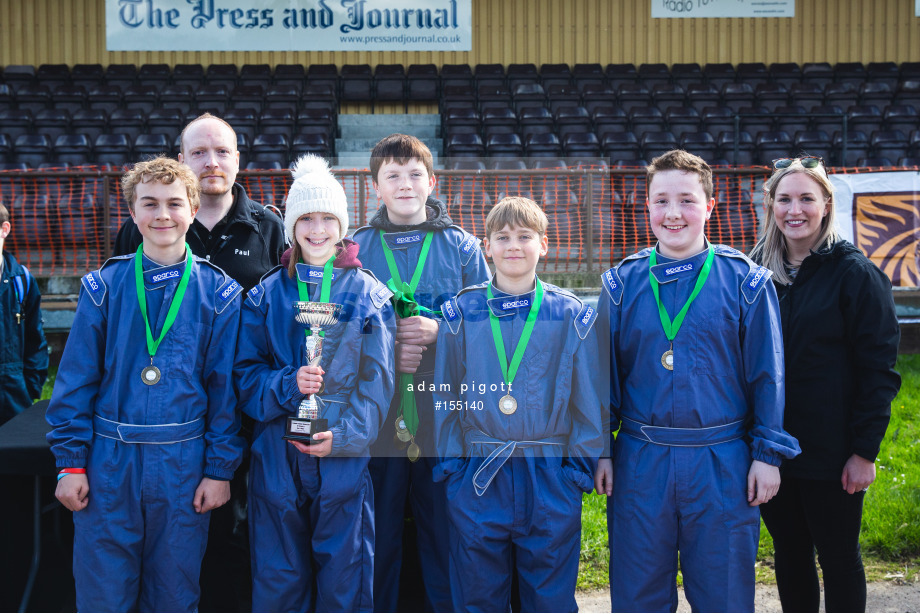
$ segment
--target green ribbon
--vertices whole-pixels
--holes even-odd
[[[656,250],[652,251],[649,263],[649,278],[663,328],[668,340],[672,343],[678,332],[691,305],[700,292],[708,277],[714,261],[714,248],[710,245],[706,259],[698,276],[693,290],[688,299],[672,322],[665,307],[660,300],[659,291],[659,284],[652,271],[653,267],[657,265]]]
[[[433,232],[427,232],[421,249],[420,255],[412,276],[410,283],[403,282],[399,273],[393,254],[384,237],[382,229],[379,233],[384,253],[392,278],[386,283],[393,293],[391,300],[398,318],[404,318],[419,315],[421,311],[439,315],[440,313],[419,305],[413,296],[421,277],[433,237]],[[400,396],[399,411],[411,436],[414,438],[417,432],[419,421],[416,399],[412,389],[414,382],[413,374],[400,373],[397,391]]]
[[[186,242],[186,266],[181,277],[177,290],[171,301],[163,327],[158,338],[154,340],[148,317],[145,287],[144,282],[142,258],[143,254],[143,243],[138,248],[135,255],[135,277],[137,294],[139,306],[145,325],[146,340],[148,352],[152,362],[158,347],[175,321],[189,283],[193,261],[192,253]]]
[[[511,363],[509,366],[498,318],[492,312],[489,308],[489,316],[493,339],[504,379],[510,390],[511,385],[519,367],[534,328],[539,311],[543,301],[544,289],[541,281],[536,278],[535,298],[530,307],[523,331],[513,354]],[[492,284],[487,285],[487,296],[490,300],[494,298],[492,291]]]
[[[323,276],[321,281],[320,296],[320,302],[324,303],[328,303],[330,298],[331,284],[333,273],[333,269],[334,257],[330,257],[325,264],[323,268]],[[297,281],[299,299],[302,303],[311,301],[310,293],[308,284],[300,279],[298,274]],[[309,336],[308,329],[304,328],[304,335]],[[320,331],[320,336],[324,338],[326,331]]]

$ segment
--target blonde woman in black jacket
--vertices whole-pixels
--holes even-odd
[[[875,461],[889,421],[891,403],[900,388],[900,377],[894,369],[900,335],[889,279],[853,245],[838,236],[835,224],[833,188],[820,157],[785,158],[774,162],[775,171],[765,185],[766,216],[764,230],[750,257],[771,270],[780,302],[785,350],[786,388],[785,430],[799,440],[803,454],[783,464],[781,489],[772,501],[761,506],[762,516],[774,540],[777,583],[784,612],[818,612],[820,603],[820,589],[814,558],[816,550],[824,579],[826,612],[865,611],[866,581],[858,543],[864,494],[875,478]]]

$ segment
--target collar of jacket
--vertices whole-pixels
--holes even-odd
[[[427,221],[415,225],[399,225],[392,223],[389,219],[386,207],[381,207],[368,224],[372,227],[387,232],[406,232],[416,230],[442,230],[451,226],[453,222],[447,213],[446,207],[443,202],[433,197],[429,196],[426,202]]]
[[[226,216],[228,227],[236,223],[246,224],[256,230],[260,227],[253,214],[257,208],[257,204],[249,198],[243,186],[235,182],[232,188],[233,200],[231,207]]]

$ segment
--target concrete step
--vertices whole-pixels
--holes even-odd
[[[397,133],[409,134],[422,139],[438,139],[440,131],[440,117],[436,115],[407,115],[382,114],[378,115],[340,115],[338,123],[340,137],[344,139],[364,139],[377,141],[390,134]]]
[[[374,138],[340,138],[335,141],[336,152],[357,151],[366,151],[368,155],[373,148],[380,139]],[[442,145],[442,139],[418,137],[432,152],[440,152]]]
[[[369,159],[370,149],[362,151],[349,151],[337,150],[338,154],[335,159],[334,167],[339,168],[369,168]],[[434,167],[439,169],[444,167],[439,162],[439,153],[432,150],[433,162]]]

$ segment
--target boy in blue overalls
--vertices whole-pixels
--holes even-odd
[[[518,574],[522,611],[578,611],[574,595],[579,561],[582,493],[592,489],[592,478],[604,441],[596,371],[597,341],[593,328],[597,312],[572,294],[541,281],[535,274],[539,258],[547,253],[547,217],[532,200],[510,196],[494,207],[487,216],[485,250],[497,269],[492,282],[469,287],[443,305],[435,373],[435,421],[439,463],[435,468],[435,479],[446,483],[450,524],[450,577],[454,611],[509,611],[512,575]]]
[[[598,324],[604,372],[611,379],[607,394],[613,430],[619,429],[611,459],[601,459],[594,481],[598,492],[606,493],[610,558],[610,588],[613,611],[677,611],[676,576],[679,552],[685,592],[694,612],[754,611],[754,567],[760,527],[758,505],[771,499],[779,488],[779,464],[800,452],[796,440],[783,430],[784,388],[783,349],[777,299],[770,272],[730,247],[709,244],[703,232],[714,207],[711,168],[699,157],[676,149],[653,160],[648,169],[648,203],[651,226],[659,244],[631,256],[603,275]]]
[[[11,230],[11,222],[8,209],[0,202],[0,341],[0,417],[0,426],[30,406],[35,398],[39,397],[47,374],[49,361],[47,346],[43,330],[42,313],[40,307],[41,297],[38,285],[28,269],[20,264],[12,254],[4,250],[4,243]]]
[[[487,280],[490,275],[477,238],[452,223],[444,203],[430,196],[435,184],[431,152],[419,139],[398,133],[380,140],[371,153],[370,167],[375,191],[383,204],[368,226],[355,231],[354,240],[359,244],[362,263],[396,292],[397,326],[395,353],[398,387],[373,450],[370,467],[374,488],[376,516],[376,541],[374,590],[375,612],[397,611],[407,493],[415,520],[422,579],[414,584],[423,589],[426,611],[450,611],[451,603],[447,567],[447,522],[443,485],[432,482],[434,447],[432,435],[433,406],[430,389],[434,367],[440,308],[443,302],[467,286]]]
[[[374,501],[368,465],[371,449],[394,391],[393,339],[396,326],[388,288],[360,266],[357,244],[345,238],[349,224],[346,195],[323,159],[309,154],[298,160],[292,172],[294,180],[286,199],[284,224],[287,238],[293,245],[287,265],[274,268],[250,291],[244,304],[235,374],[242,410],[256,420],[252,448],[249,497],[254,612],[369,612],[373,610],[374,528]],[[306,364],[305,325],[295,320],[294,302],[334,303],[343,306],[335,323],[322,327],[324,338],[319,366]],[[319,417],[327,421],[328,430],[312,434],[314,445],[285,441],[287,418],[295,415],[305,395],[316,395]]]
[[[165,157],[136,164],[121,180],[131,215],[145,239],[135,255],[116,257],[85,276],[75,319],[62,359],[52,400],[45,416],[52,428],[47,437],[60,470],[56,497],[75,514],[74,567],[78,611],[196,611],[199,599],[199,572],[208,534],[209,512],[229,500],[229,482],[243,455],[231,373],[239,322],[241,286],[216,267],[191,255],[184,236],[197,210],[200,190],[197,178],[189,168]]]

